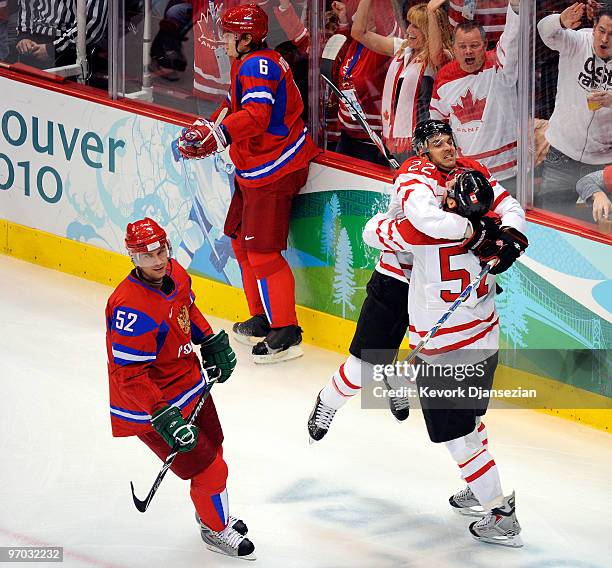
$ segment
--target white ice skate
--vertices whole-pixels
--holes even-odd
[[[255,547],[251,541],[232,527],[232,525],[228,523],[227,527],[221,531],[217,532],[200,523],[200,531],[201,537],[208,549],[215,552],[229,556],[247,560],[256,560],[255,552]]]
[[[519,535],[521,528],[516,517],[515,506],[515,493],[513,492],[509,497],[505,497],[501,507],[494,508],[481,519],[471,524],[469,529],[473,537],[477,540],[488,543],[512,547],[523,547],[523,542]]]
[[[486,515],[486,512],[474,495],[469,486],[467,486],[449,498],[449,503],[454,511],[459,514],[469,516],[482,517]]]

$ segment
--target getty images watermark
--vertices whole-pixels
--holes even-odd
[[[398,361],[392,364],[378,364],[373,366],[373,378],[375,382],[372,393],[374,397],[386,399],[390,397],[396,397],[448,399],[466,399],[479,400],[493,398],[537,398],[537,389],[516,388],[512,389],[500,389],[488,388],[479,384],[465,384],[472,382],[478,383],[487,377],[487,366],[484,362],[473,364],[458,365],[446,364],[409,364],[405,361]],[[448,384],[450,380],[460,384]],[[426,384],[429,378],[432,384]]]
[[[548,409],[553,408],[612,409],[612,352],[608,349],[597,350],[535,349],[488,351],[465,349],[425,360],[419,359],[409,365],[405,360],[409,354],[408,350],[399,353],[389,350],[362,350],[362,359],[371,364],[362,366],[362,379],[361,408],[381,409],[388,407],[390,397],[409,398],[411,407],[462,408],[486,407]]]

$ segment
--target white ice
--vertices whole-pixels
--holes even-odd
[[[225,433],[225,456],[230,468],[229,487],[231,512],[247,521],[261,567],[466,567],[477,568],[518,567],[606,567],[612,563],[612,478],[611,435],[535,411],[495,410],[487,413],[490,447],[500,469],[505,492],[516,490],[518,512],[525,548],[512,549],[476,542],[467,534],[469,519],[451,513],[446,498],[462,486],[457,469],[444,448],[429,443],[420,412],[414,412],[406,423],[399,424],[384,410],[361,410],[357,399],[338,412],[327,438],[309,447],[305,424],[318,391],[344,357],[306,345],[304,358],[274,366],[254,366],[245,346],[235,345],[240,364],[231,380],[213,389]],[[195,526],[187,483],[169,474],[145,515],[138,512],[131,501],[130,479],[141,497],[148,491],[162,464],[136,439],[113,439],[110,432],[103,311],[111,288],[10,258],[1,256],[2,293],[0,297],[0,439],[0,546],[64,546],[64,566],[135,567],[189,567],[238,566],[244,561],[226,558],[206,550]],[[210,318],[217,328],[231,323]]]

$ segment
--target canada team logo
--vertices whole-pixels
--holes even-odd
[[[177,317],[177,321],[182,331],[187,335],[189,335],[191,330],[190,323],[189,312],[184,304],[180,309]]]

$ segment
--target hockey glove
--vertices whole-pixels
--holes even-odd
[[[191,127],[185,130],[179,139],[178,144],[178,149],[181,155],[187,159],[200,159],[224,150],[230,144],[229,135],[222,124],[215,127],[213,122],[203,119],[197,119]]]
[[[222,383],[226,381],[231,375],[236,367],[237,359],[235,354],[229,343],[229,338],[226,331],[222,330],[216,334],[206,337],[200,346],[201,355],[205,365],[214,365],[220,370],[221,376],[218,380]]]
[[[466,248],[473,251],[480,258],[482,249],[492,242],[500,235],[499,219],[487,216],[482,217],[482,218],[470,220],[473,230],[473,234],[463,243]]]
[[[509,269],[519,256],[523,254],[529,244],[526,236],[519,231],[511,227],[506,226],[501,228],[499,235],[493,244],[493,250],[487,246],[479,256],[483,264],[495,258],[499,261],[489,272],[494,275],[502,273]]]
[[[168,405],[153,413],[151,420],[151,424],[157,432],[171,448],[177,443],[179,444],[178,452],[188,452],[195,448],[197,441],[198,433],[198,429],[195,425],[187,423],[184,419],[179,408]]]

